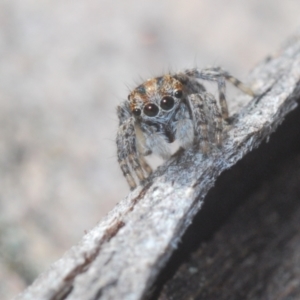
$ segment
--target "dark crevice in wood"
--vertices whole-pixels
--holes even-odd
[[[94,298],[91,300],[96,300],[100,299],[102,295],[104,290],[109,287],[113,286],[117,284],[117,281],[115,280],[109,283],[108,284],[97,291]]]
[[[61,300],[66,299],[68,295],[72,292],[73,288],[73,286],[71,282],[68,284],[67,284],[61,289],[56,294],[52,299],[53,300]]]

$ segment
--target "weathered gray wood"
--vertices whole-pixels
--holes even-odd
[[[145,294],[178,245],[182,235],[201,207],[204,198],[220,173],[232,166],[273,132],[284,119],[285,115],[296,107],[294,98],[298,92],[296,88],[300,78],[300,42],[298,36],[284,49],[255,68],[249,78],[254,90],[260,93],[266,92],[263,96],[253,100],[245,105],[251,99],[244,96],[237,97],[231,104],[231,110],[236,112],[241,108],[228,131],[228,135],[221,150],[215,149],[208,159],[204,159],[197,151],[192,149],[176,156],[158,169],[144,186],[137,189],[120,202],[98,225],[83,237],[82,241],[71,249],[67,253],[20,295],[16,299],[132,299],[141,299]]]
[[[263,300],[267,299],[286,300],[300,300],[300,184],[300,108],[296,109],[269,141],[230,170],[229,174],[223,175],[214,188],[214,192],[207,196],[206,201],[214,197],[215,203],[222,205],[235,199],[239,206],[219,229],[214,231],[212,238],[198,246],[189,257],[186,256],[174,276],[166,282],[158,300],[204,299],[209,300],[249,300]],[[224,194],[223,185],[229,182],[241,188],[238,192],[230,190],[229,186]],[[258,166],[253,166],[253,161],[259,162]],[[197,232],[197,227],[193,226],[193,230]],[[218,218],[211,214],[210,218]],[[252,183],[258,178],[257,184]]]

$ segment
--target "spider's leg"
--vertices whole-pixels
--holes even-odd
[[[244,84],[239,80],[231,75],[227,72],[218,67],[211,67],[213,68],[208,68],[201,70],[195,68],[195,69],[186,70],[185,73],[189,76],[200,79],[210,81],[214,81],[218,83],[219,98],[222,114],[223,119],[228,119],[228,110],[227,103],[225,95],[225,80],[227,80],[239,89],[245,93],[251,96],[257,96],[249,87]]]
[[[206,90],[204,86],[198,81],[197,82],[196,76],[194,79],[193,77],[195,76],[189,76],[189,75],[185,73],[180,72],[172,75],[173,77],[182,83],[189,92],[194,93],[198,93],[205,92]]]
[[[212,94],[208,93],[205,93],[204,100],[207,107],[209,111],[211,122],[212,130],[214,134],[214,140],[218,147],[222,146],[223,130],[223,124],[222,115],[218,106],[215,98]]]
[[[229,116],[228,107],[225,94],[226,93],[226,89],[225,80],[223,76],[219,76],[221,77],[217,77],[217,81],[219,94],[219,98],[221,109],[222,116],[225,121],[228,117]]]
[[[232,83],[232,84],[245,93],[253,97],[256,97],[257,95],[252,89],[239,80],[228,73],[226,72],[224,72],[224,75],[225,79]]]
[[[149,175],[152,173],[152,169],[148,164],[144,157],[145,156],[152,154],[152,152],[147,146],[145,142],[145,136],[143,132],[140,127],[141,126],[135,126],[136,139],[137,143],[137,147],[139,155],[139,160],[142,167],[145,172]]]
[[[132,174],[132,169],[140,181],[143,181],[145,178],[141,164],[139,158],[139,156],[136,145],[136,137],[134,124],[134,120],[131,116],[130,118],[124,121],[120,126],[117,133],[117,139],[116,137],[117,147],[118,161],[120,165],[122,171],[131,189],[133,189],[137,186],[134,178]]]
[[[125,101],[118,106],[117,107],[117,114],[119,121],[119,126],[121,126],[125,121],[131,117],[131,113],[129,105],[130,104],[126,101]]]
[[[200,144],[200,148],[202,153],[205,155],[207,155],[209,151],[209,143],[208,126],[208,122],[207,117],[205,113],[204,102],[203,94],[192,94],[187,97],[188,101],[187,101],[191,111],[194,127],[195,142]]]
[[[152,169],[146,161],[144,157],[141,154],[139,157],[140,163],[142,167],[146,172],[149,176],[152,172]]]
[[[209,81],[213,81],[217,82],[218,86],[219,98],[221,109],[223,119],[227,119],[229,114],[228,113],[228,108],[225,93],[226,91],[225,78],[221,70],[222,69],[214,68],[210,68],[202,70],[196,69],[186,70],[185,73],[189,76],[200,79]]]
[[[203,73],[206,73],[215,74],[215,76],[223,76],[226,80],[230,82],[236,87],[245,93],[251,96],[255,97],[256,95],[253,90],[238,79],[230,74],[229,72],[223,70],[219,67],[210,67],[212,68],[207,68],[202,70]]]

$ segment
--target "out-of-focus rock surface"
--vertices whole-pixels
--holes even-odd
[[[281,1],[193,0],[188,2],[167,0],[125,1],[65,0],[1,0],[0,5],[0,270],[0,298],[4,300],[13,297],[53,261],[57,259],[106,213],[110,208],[129,191],[116,162],[115,136],[117,128],[116,105],[127,97],[128,90],[144,79],[169,71],[196,66],[220,65],[242,79],[253,66],[266,55],[274,51],[298,26],[300,3],[296,0]]]

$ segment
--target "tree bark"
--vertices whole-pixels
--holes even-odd
[[[179,247],[182,236],[194,219],[195,215],[203,208],[204,199],[222,172],[232,167],[248,153],[258,146],[274,132],[289,112],[296,108],[296,100],[299,96],[298,84],[300,77],[300,39],[297,35],[290,43],[277,53],[265,60],[251,72],[248,82],[259,96],[253,99],[243,95],[237,97],[230,103],[231,111],[235,113],[221,149],[213,149],[207,159],[194,149],[178,153],[155,171],[143,186],[139,187],[122,200],[118,204],[98,225],[85,235],[80,243],[72,248],[58,261],[51,266],[49,270],[39,276],[35,282],[15,299],[56,299],[141,299],[148,296],[174,251]],[[228,182],[229,186],[234,186],[236,182]],[[215,276],[218,277],[217,270]]]
[[[156,294],[160,300],[202,299],[209,300],[271,299],[282,300],[286,299],[293,300],[300,299],[300,164],[300,110],[298,107],[271,138],[269,142],[262,145],[232,168],[227,174],[223,174],[218,180],[215,187],[209,193],[202,208],[202,215],[198,215],[190,231],[190,237],[185,236],[184,241],[185,248],[203,237],[203,230],[199,232],[199,228],[212,226],[207,222],[203,223],[204,219],[213,221],[214,226],[223,216],[225,209],[231,211],[231,215],[213,234],[206,242],[195,246],[192,255],[183,255],[182,249],[174,256],[168,264],[180,266],[174,276],[170,276],[161,293]],[[186,259],[183,263],[177,259],[181,257]],[[233,189],[228,183],[236,185]]]

